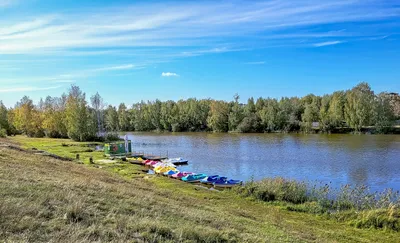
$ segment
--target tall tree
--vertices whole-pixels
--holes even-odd
[[[25,95],[17,104],[13,111],[14,113],[13,118],[16,129],[30,137],[40,137],[45,136],[42,127],[42,117],[30,98]]]
[[[232,131],[236,131],[243,118],[243,110],[241,105],[239,102],[240,95],[236,94],[234,96],[234,101],[232,105],[231,111],[229,114],[229,130]]]
[[[344,109],[346,101],[345,92],[342,91],[338,91],[333,93],[330,101],[329,106],[328,112],[333,126],[336,127],[342,126],[343,123],[345,119],[344,113]]]
[[[330,104],[332,97],[329,95],[324,95],[321,100],[321,105],[319,113],[320,121],[319,119],[319,124],[321,131],[326,132],[331,132],[335,127],[335,126],[334,122],[329,112]]]
[[[229,110],[229,106],[226,102],[222,101],[211,101],[210,111],[209,116],[207,120],[210,127],[213,131],[218,132],[227,132],[229,127],[228,128]]]
[[[121,131],[130,131],[130,120],[129,113],[128,113],[126,105],[123,103],[121,103],[118,108],[118,113],[119,127]]]
[[[356,131],[359,132],[363,126],[370,126],[373,119],[374,105],[374,99],[375,97],[373,92],[370,87],[367,83],[360,83],[355,87],[351,90],[346,93],[345,114],[347,124]]]
[[[86,141],[96,136],[96,135],[91,128],[91,124],[90,121],[91,117],[87,107],[87,103],[85,97],[85,93],[82,92],[78,86],[72,85],[69,91],[68,97],[66,103],[66,121],[67,125],[68,135],[71,139],[78,141]]]
[[[115,107],[109,105],[106,110],[105,113],[105,123],[107,131],[113,131],[111,132],[119,131],[120,129],[119,124],[119,120],[118,113]]]
[[[7,130],[9,129],[8,118],[8,111],[6,107],[5,106],[1,100],[0,102],[0,129],[4,129]]]
[[[390,102],[391,102],[391,96],[389,93],[383,92],[379,94],[378,94],[376,98],[375,107],[374,121],[376,128],[378,132],[384,133],[390,130],[391,126],[393,126],[395,118],[394,110],[393,107]]]
[[[103,132],[104,126],[104,103],[103,99],[98,92],[96,94],[91,97],[91,105],[94,110],[97,122],[97,133],[99,134]]]

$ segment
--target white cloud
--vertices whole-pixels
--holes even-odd
[[[320,47],[332,45],[335,45],[340,44],[345,42],[342,41],[329,41],[325,42],[317,43],[313,44],[314,47]]]
[[[161,76],[164,77],[178,77],[179,75],[175,73],[169,72],[162,72]]]
[[[39,91],[49,90],[61,88],[62,86],[44,87],[33,87],[29,86],[27,87],[16,87],[4,88],[0,88],[0,93],[7,93],[22,92]]]
[[[247,62],[243,64],[250,65],[261,65],[265,64],[265,61],[259,61],[255,62]]]
[[[314,43],[316,38],[320,39],[335,36],[342,36],[349,39],[362,36],[376,36],[377,32],[387,21],[378,23],[376,27],[369,25],[370,21],[394,19],[400,16],[399,11],[388,2],[382,2],[378,0],[360,1],[355,0],[351,1],[340,0],[336,1],[298,0],[295,4],[283,1],[249,2],[245,4],[236,1],[228,2],[219,2],[195,3],[181,2],[169,3],[167,12],[163,4],[145,3],[103,9],[88,9],[66,13],[46,14],[42,16],[21,16],[15,19],[10,18],[0,23],[0,54],[39,54],[64,51],[75,52],[75,55],[85,55],[85,50],[81,52],[76,49],[93,48],[102,48],[102,51],[86,52],[88,54],[105,54],[119,48],[188,46],[197,49],[201,47],[210,47],[209,52],[187,51],[186,56],[226,52],[225,47],[217,47],[225,37],[229,37],[229,45],[241,49],[245,49],[254,46],[254,41],[261,37],[269,41],[262,45],[277,45],[271,40],[281,43],[305,38],[308,44]],[[380,35],[392,35],[393,28],[387,28]],[[357,22],[357,27],[347,26],[345,30],[341,24]],[[327,26],[324,32],[318,31],[317,27],[323,25]],[[15,1],[9,0],[0,0],[3,4]],[[241,37],[247,36],[245,40]]]
[[[136,66],[132,64],[126,64],[128,65],[123,65],[107,67],[90,70],[92,71],[99,72],[97,71],[101,72],[104,71],[108,71],[123,70],[132,69]]]
[[[4,7],[8,7],[17,3],[17,0],[0,0],[0,8]]]

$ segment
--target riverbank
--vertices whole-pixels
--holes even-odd
[[[1,198],[5,198],[0,207],[2,233],[0,239],[14,241],[28,240],[47,241],[51,240],[60,241],[67,239],[71,241],[161,241],[180,242],[184,241],[195,242],[199,241],[210,242],[236,241],[241,242],[297,242],[312,241],[333,242],[383,242],[394,242],[400,237],[399,232],[370,229],[357,229],[346,222],[311,214],[291,211],[282,202],[265,203],[250,197],[244,198],[230,191],[216,192],[162,177],[147,175],[142,171],[143,167],[117,161],[116,163],[102,163],[102,152],[88,152],[88,144],[73,142],[69,140],[48,140],[18,137],[11,139],[1,140],[0,143],[12,143],[16,146],[20,145],[29,151],[33,148],[73,158],[78,150],[85,164],[63,161],[31,152],[14,150],[7,147],[0,147],[0,187]],[[89,164],[88,159],[91,155],[95,160],[95,164]]]

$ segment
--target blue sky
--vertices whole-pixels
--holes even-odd
[[[0,0],[0,99],[8,106],[12,106],[25,94],[37,101],[46,95],[59,96],[72,84],[79,85],[89,97],[98,91],[107,103],[115,105],[121,102],[129,104],[143,100],[175,100],[192,97],[230,100],[238,92],[244,102],[249,96],[260,97],[302,96],[311,93],[320,95],[351,87],[362,81],[370,83],[375,92],[388,91],[400,92],[400,4],[394,0],[351,0],[323,1],[311,0],[283,1],[277,0],[257,1],[99,1]]]

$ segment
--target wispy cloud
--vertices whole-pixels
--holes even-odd
[[[257,61],[255,62],[246,62],[243,64],[250,65],[264,65],[265,63],[265,61]]]
[[[161,76],[164,77],[178,77],[179,75],[177,73],[167,72],[162,72]]]
[[[29,86],[27,87],[16,87],[4,88],[0,88],[0,93],[8,93],[23,92],[36,91],[51,90],[61,88],[62,86],[44,87],[33,87]]]
[[[0,8],[7,7],[13,5],[17,3],[17,0],[0,0]]]
[[[66,13],[54,12],[36,16],[21,16],[15,19],[10,19],[0,24],[0,54],[23,54],[34,53],[38,54],[63,51],[75,51],[77,55],[86,55],[76,49],[87,48],[104,48],[99,52],[87,53],[88,55],[106,53],[117,48],[164,47],[180,47],[185,46],[198,48],[206,46],[211,47],[210,52],[186,51],[186,56],[225,52],[224,47],[217,47],[224,38],[229,38],[229,45],[238,48],[254,48],[253,42],[261,37],[281,42],[307,38],[309,44],[315,43],[315,38],[331,38],[335,36],[342,36],[350,40],[356,36],[375,36],[378,28],[368,26],[372,20],[378,21],[399,18],[400,12],[388,2],[382,2],[378,0],[360,1],[355,0],[349,1],[340,0],[336,1],[298,0],[295,4],[285,1],[254,1],[243,4],[239,1],[197,3],[181,2],[169,3],[167,12],[163,4],[146,3],[121,6],[110,9],[87,9],[73,13]],[[348,26],[344,29],[341,25],[355,22],[364,27],[362,32],[357,32],[357,27]],[[326,26],[326,32],[318,32],[316,27],[322,25]],[[15,1],[9,0],[0,0],[5,5]],[[391,34],[388,28],[385,33],[379,34],[387,35]],[[264,45],[277,44],[268,42]],[[379,24],[384,25],[384,21]]]
[[[123,65],[113,66],[101,68],[89,70],[87,71],[91,72],[100,72],[107,71],[124,70],[131,69],[135,68],[135,65],[131,64],[126,64],[128,65]]]
[[[314,47],[320,47],[334,45],[340,44],[345,42],[342,41],[329,41],[325,42],[322,42],[313,44]]]

